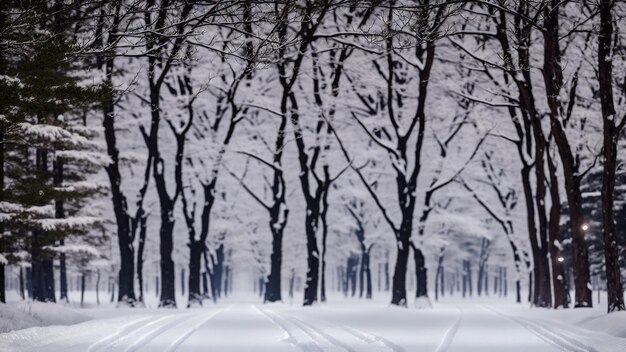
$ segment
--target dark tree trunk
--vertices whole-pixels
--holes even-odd
[[[36,229],[33,233],[34,242],[31,250],[32,264],[32,286],[33,294],[32,296],[34,300],[44,302],[56,302],[55,296],[54,283],[53,260],[50,258],[51,254],[41,248],[42,236],[46,236]]]
[[[389,265],[389,261],[388,259],[389,255],[388,252],[385,258],[384,269],[384,289],[387,293],[390,289],[390,284]]]
[[[382,287],[382,263],[378,263],[377,268],[377,288],[378,292],[380,292]]]
[[[327,165],[324,168],[325,179],[319,187],[321,192],[322,192],[321,199],[320,220],[322,227],[322,251],[321,255],[320,286],[320,302],[326,302],[326,264],[327,242],[328,231],[327,214],[329,206],[328,201],[328,195],[330,187],[330,182]]]
[[[622,114],[622,121],[616,121],[618,117],[613,100],[613,72],[612,67],[614,51],[613,44],[614,36],[612,8],[616,2],[608,0],[600,0],[600,27],[598,53],[598,77],[602,109],[603,127],[603,149],[602,200],[603,234],[607,288],[608,312],[625,310],[624,297],[621,276],[618,237],[617,239],[614,211],[615,181],[617,161],[617,144],[626,120],[626,116]]]
[[[425,266],[425,260],[422,250],[412,245],[413,250],[415,266],[416,274],[416,298],[428,298],[427,281],[427,270]]]
[[[443,297],[444,288],[443,281],[443,268],[442,264],[443,260],[443,255],[440,255],[437,262],[437,267],[435,277],[435,300],[438,300],[440,292]]]
[[[549,242],[550,256],[552,268],[552,285],[554,293],[554,308],[568,308],[569,304],[566,291],[564,264],[561,249],[562,245],[560,231],[560,217],[561,207],[558,180],[556,166],[551,156],[548,154],[547,158],[548,160],[549,172],[551,205],[549,219]]]
[[[483,279],[484,281],[484,265],[479,265],[478,269],[477,284],[477,295],[480,297],[482,295],[482,291],[484,284]]]
[[[210,298],[209,287],[209,273],[206,271],[205,270],[202,274],[202,282],[203,298]]]
[[[489,296],[489,274],[488,276],[489,266],[487,265],[485,265],[483,271],[483,278],[484,282],[483,291],[485,295],[485,296]]]
[[[173,235],[174,223],[172,211],[163,211],[162,208],[161,214],[160,245],[160,253],[161,257],[160,261],[161,275],[161,291],[159,303],[159,307],[170,308],[176,308],[175,287],[175,270],[174,263],[171,257],[173,250]]]
[[[473,293],[473,277],[471,267],[471,262],[472,261],[468,260],[466,262],[466,269],[468,285],[469,296],[472,297]]]
[[[82,308],[84,305],[84,301],[85,283],[85,274],[84,271],[81,275],[80,287],[81,295],[80,304]]]
[[[24,270],[22,266],[20,266],[19,269],[19,289],[20,295],[23,301],[26,297],[25,296],[24,274]]]
[[[307,204],[307,211],[305,228],[307,239],[307,269],[303,305],[308,306],[314,304],[317,300],[319,276],[319,252],[317,242],[316,233],[319,215],[319,207],[315,204]]]
[[[266,302],[274,302],[281,301],[281,277],[282,255],[282,241],[283,233],[282,235],[283,227],[279,231],[273,231],[272,249],[272,253],[270,257],[271,262],[270,267],[270,273],[268,276],[266,284],[264,300]]]
[[[190,249],[189,266],[188,289],[188,302],[187,307],[191,307],[195,305],[202,305],[202,295],[200,291],[200,275],[202,258],[201,258],[204,248],[204,243],[197,241],[195,241],[189,244]],[[208,292],[207,282],[205,274],[204,279],[205,292]]]
[[[284,228],[286,227],[289,211],[285,204],[285,186],[281,169],[274,169],[273,194],[273,204],[270,209],[270,221],[269,223],[272,234],[272,252],[270,258],[270,274],[268,275],[265,289],[264,302],[276,302],[282,300],[281,272],[282,264],[282,244]],[[284,130],[287,120],[283,118],[279,131],[283,131],[277,138],[276,146],[277,150],[274,156],[274,163],[279,165],[282,157]]]
[[[181,286],[181,292],[184,296],[185,292],[185,270],[183,267],[181,270],[180,284]]]
[[[227,297],[230,293],[230,287],[232,280],[232,270],[229,265],[226,265],[224,269],[224,275],[223,292],[225,297]]]
[[[359,297],[362,298],[364,293],[366,299],[371,299],[372,297],[371,269],[370,268],[370,251],[366,249],[362,250],[361,257],[359,275]]]
[[[4,122],[0,126],[0,202],[5,200],[4,198],[5,176],[5,149],[4,126]],[[5,275],[5,265],[0,263],[0,302],[6,303]],[[0,232],[4,232],[4,226],[0,224]],[[22,268],[20,265],[20,280],[22,277]],[[5,60],[3,57],[0,57],[0,62]],[[22,299],[24,299],[23,292],[22,288]]]
[[[345,293],[346,297],[349,293],[353,298],[356,294],[357,280],[357,267],[359,263],[359,259],[358,255],[354,254],[350,254],[347,260],[346,270]]]
[[[463,272],[462,277],[462,296],[464,299],[467,295],[468,291],[468,278],[467,271],[466,262],[467,261],[463,260],[462,265],[463,265],[462,272]]]
[[[139,221],[139,243],[137,251],[137,275],[139,291],[139,302],[144,303],[144,290],[143,267],[145,246],[147,230],[147,218],[144,214],[143,209],[140,208],[137,213],[138,219],[135,219],[135,221]]]
[[[65,253],[61,253],[60,256],[60,295],[59,299],[65,301],[65,302],[69,302],[68,295],[67,274],[66,263],[66,257]],[[62,240],[61,245],[63,245],[63,241]]]
[[[493,284],[494,291],[493,289],[494,295],[499,293],[500,275],[500,267],[497,267],[497,269],[495,273],[494,274],[494,286]]]
[[[211,275],[211,279],[212,293],[215,300],[221,298],[222,292],[222,287],[224,272],[224,245],[220,244],[217,248],[215,252],[215,256],[211,255],[211,257],[213,268],[213,274]]]
[[[256,280],[258,280],[259,294],[259,298],[265,297],[264,296],[265,280],[263,276],[261,276]]]
[[[113,206],[117,227],[118,244],[120,256],[120,266],[118,278],[118,302],[125,305],[134,306],[135,302],[134,281],[134,253],[133,242],[130,230],[130,224],[131,220],[128,214],[128,207],[126,198],[121,189],[121,175],[119,169],[119,151],[116,145],[115,118],[113,95],[112,77],[113,73],[113,56],[106,63],[106,82],[108,91],[102,105],[104,116],[103,123],[105,140],[107,147],[107,153],[112,162],[105,167],[109,180]]]
[[[365,259],[365,251],[362,251],[361,256],[359,271],[359,298],[363,298],[363,296],[365,289],[365,266],[366,264],[364,263]]]
[[[294,297],[294,293],[295,275],[295,271],[296,270],[292,269],[290,278],[289,283],[289,297],[292,298]]]
[[[529,272],[528,286],[529,290],[528,297],[528,302],[532,303],[533,301],[533,291],[534,293],[533,287],[534,289],[533,282],[533,273],[531,272]]]
[[[572,238],[572,255],[573,261],[575,294],[574,307],[592,307],[592,297],[589,287],[589,267],[588,250],[585,238],[585,231],[582,227],[585,225],[584,214],[582,210],[581,177],[579,166],[578,157],[574,155],[562,123],[562,107],[559,99],[563,83],[559,30],[559,12],[557,6],[554,10],[546,12],[545,21],[546,30],[544,32],[544,60],[543,73],[547,100],[550,113],[551,129],[555,140],[562,164],[568,205]],[[577,82],[573,83],[573,91],[568,95],[575,100],[575,89]],[[558,5],[557,1],[552,1],[553,5]],[[570,106],[575,101],[569,101]]]
[[[6,299],[5,282],[5,265],[1,263],[0,264],[0,302],[2,303],[6,303]]]
[[[60,295],[59,299],[62,301],[68,302],[67,287],[66,257],[65,252],[61,252],[59,256],[60,264],[59,272],[60,286]],[[62,187],[64,176],[64,159],[58,156],[53,162],[54,175],[53,176],[53,183],[55,187]],[[63,199],[55,199],[55,218],[60,219],[65,218],[64,203]],[[64,246],[64,240],[63,237],[60,241],[60,245]]]
[[[96,302],[98,306],[100,305],[99,292],[100,274],[100,269],[97,269],[96,289]]]
[[[508,284],[507,273],[507,269],[505,266],[503,269],[503,278],[504,296],[506,297],[508,293]]]
[[[392,282],[392,297],[391,304],[403,306],[407,306],[406,293],[406,275],[408,259],[410,248],[408,236],[401,236],[397,243],[397,255]]]

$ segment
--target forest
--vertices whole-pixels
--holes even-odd
[[[0,12],[0,301],[6,302],[9,294],[39,302],[69,302],[70,290],[97,291],[98,303],[111,300],[118,307],[146,307],[146,295],[156,296],[160,308],[206,307],[240,291],[253,291],[260,303],[293,301],[307,307],[345,296],[369,300],[378,295],[393,306],[427,308],[445,296],[511,296],[517,303],[544,308],[583,308],[601,304],[605,312],[623,311],[626,235],[626,3],[614,0],[258,0],[2,0]],[[596,304],[595,290],[607,297]]]

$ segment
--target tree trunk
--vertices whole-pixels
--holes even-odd
[[[137,275],[139,290],[139,302],[144,303],[144,290],[143,267],[145,246],[147,229],[147,218],[144,214],[143,209],[139,209],[137,213],[138,219],[134,220],[139,222],[139,243],[137,253]]]
[[[189,243],[190,252],[189,263],[188,292],[188,299],[187,308],[197,305],[202,305],[202,295],[200,291],[200,273],[201,269],[200,267],[202,259],[201,257],[204,249],[204,243],[197,241]],[[208,291],[206,276],[205,274],[204,279],[205,292]]]
[[[181,292],[184,296],[185,293],[185,269],[183,268],[181,268],[181,276],[180,278]]]
[[[477,295],[480,297],[482,294],[482,289],[484,284],[483,279],[484,281],[484,265],[480,265],[480,263],[478,268],[477,285]]]
[[[211,283],[212,293],[214,300],[221,298],[222,290],[222,286],[224,270],[224,244],[219,244],[215,252],[215,256],[211,255],[212,266],[213,268],[213,272],[211,276]]]
[[[290,278],[289,283],[289,297],[292,298],[294,297],[294,293],[295,275],[295,271],[296,270],[292,269]]]
[[[100,274],[100,269],[97,269],[96,289],[96,302],[99,307],[100,304],[99,296],[99,292]]]
[[[471,262],[472,261],[468,260],[466,262],[467,268],[466,270],[467,272],[468,287],[469,295],[471,298],[473,294],[473,277],[471,269]]]
[[[427,281],[427,270],[425,266],[425,260],[422,250],[412,245],[413,250],[415,266],[416,274],[416,298],[428,298]]]
[[[442,266],[441,264],[443,256],[439,256],[438,261],[438,263],[435,276],[435,300],[439,300],[439,294],[440,290],[441,290],[442,294],[444,289],[440,281],[440,276],[442,273]]]
[[[6,303],[6,299],[5,282],[5,265],[1,263],[0,264],[0,302],[2,303]]]
[[[176,308],[175,287],[175,268],[174,263],[171,257],[173,250],[173,237],[174,221],[172,212],[162,210],[161,214],[160,245],[160,253],[161,257],[160,261],[161,275],[161,293],[159,303],[159,307],[168,308]]]
[[[467,290],[468,278],[467,271],[466,260],[463,260],[462,265],[463,265],[462,272],[462,297],[465,298],[466,298],[468,289]]]
[[[365,277],[366,265],[370,264],[365,262],[369,260],[367,259],[366,258],[366,252],[363,248],[361,251],[361,257],[359,271],[359,298],[363,298],[363,295],[365,291]]]
[[[20,264],[19,271],[19,288],[20,296],[22,300],[25,300],[25,295],[24,276],[24,270],[22,266]]]
[[[303,306],[309,306],[313,304],[317,301],[319,273],[319,252],[317,244],[316,231],[317,227],[319,210],[317,205],[313,205],[307,204],[307,209],[305,229],[307,238],[307,268]],[[312,205],[313,209],[309,209]]]
[[[507,273],[507,269],[505,266],[503,269],[503,280],[504,292],[504,296],[506,297],[508,293],[508,284]]]
[[[322,205],[320,212],[320,221],[322,225],[322,251],[321,255],[320,286],[320,302],[326,302],[326,263],[327,243],[328,229],[327,218],[327,214],[329,206],[328,201],[328,196],[330,185],[329,176],[327,172],[327,165],[324,169],[325,179],[319,187],[322,193],[321,201]]]
[[[493,285],[494,290],[493,291],[494,295],[499,293],[499,289],[500,277],[499,272],[500,274],[500,267],[497,267],[497,269],[495,273],[494,274],[494,287]]]
[[[400,235],[397,241],[397,254],[392,281],[392,297],[391,304],[402,306],[407,306],[406,293],[406,275],[408,259],[410,249],[409,236],[408,235]]]
[[[60,263],[60,273],[59,277],[60,281],[60,295],[59,299],[68,303],[67,286],[66,257],[66,253],[61,252],[59,257]],[[60,157],[56,157],[53,163],[54,174],[53,177],[53,183],[55,187],[62,187],[64,177],[64,160]],[[60,199],[55,199],[55,218],[60,219],[65,218],[64,200]],[[60,245],[64,246],[64,239],[60,238]]]
[[[386,254],[384,266],[384,289],[387,293],[390,289],[390,284],[389,265],[389,253],[387,252]]]
[[[551,156],[548,153],[548,159],[550,186],[551,205],[549,219],[549,246],[552,269],[552,284],[554,295],[554,308],[568,308],[569,303],[567,297],[568,297],[565,288],[565,275],[563,258],[561,252],[560,219],[561,205],[560,201],[559,186],[556,166]]]
[[[104,118],[103,123],[105,139],[107,146],[107,153],[112,162],[105,167],[109,180],[113,206],[117,227],[118,244],[120,256],[120,267],[118,277],[118,304],[134,306],[135,302],[134,281],[134,250],[130,230],[130,220],[126,198],[121,189],[121,175],[119,171],[119,151],[116,145],[115,119],[112,87],[111,78],[113,67],[112,59],[106,64],[108,89],[111,89],[103,103]]]
[[[44,235],[38,230],[33,231],[33,245],[31,250],[32,264],[32,294],[33,300],[44,302],[55,302],[53,262],[51,258],[48,257],[51,255],[42,249],[41,238]]]
[[[488,276],[489,267],[488,265],[484,265],[483,274],[484,285],[483,286],[483,291],[485,296],[489,296],[489,289],[488,291],[489,283],[489,274]]]
[[[264,302],[276,302],[282,300],[281,295],[282,290],[281,285],[282,250],[283,231],[287,221],[288,211],[284,205],[283,200],[277,201],[276,199],[274,205],[271,209],[270,216],[270,227],[272,231],[272,252],[270,258],[270,273],[267,278],[265,290]],[[282,197],[282,194],[275,194],[274,197]]]
[[[622,125],[616,125],[617,115],[613,99],[613,72],[612,68],[614,31],[613,26],[613,17],[611,12],[615,2],[608,0],[600,0],[600,27],[598,53],[598,76],[602,109],[603,125],[603,145],[602,152],[603,156],[602,199],[603,234],[607,288],[607,294],[608,312],[626,310],[622,284],[618,241],[616,230],[614,211],[614,203],[615,181],[617,161],[617,148],[618,142],[624,122],[617,122]],[[621,119],[626,119],[623,113]]]
[[[66,303],[69,302],[68,295],[67,274],[66,263],[66,254],[64,253],[60,253],[60,295],[59,299],[65,301]],[[63,245],[63,241],[61,241],[61,245]]]
[[[81,295],[80,304],[82,308],[84,305],[84,301],[85,283],[85,275],[84,271],[81,275],[81,282],[80,287]]]
[[[572,255],[573,261],[575,294],[574,307],[592,307],[592,299],[589,287],[589,269],[588,250],[585,238],[585,231],[582,227],[585,225],[584,214],[582,210],[581,177],[579,166],[578,157],[574,155],[562,123],[562,111],[560,99],[563,82],[559,32],[559,8],[555,6],[554,10],[547,12],[545,18],[546,31],[544,31],[544,60],[543,73],[547,100],[550,113],[551,129],[555,140],[562,164],[569,212],[572,241]],[[575,100],[575,90],[569,94]]]

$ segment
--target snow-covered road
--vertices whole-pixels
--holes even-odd
[[[0,351],[87,351],[91,352],[112,351],[249,351],[262,352],[303,351],[307,352],[328,351],[366,352],[375,351],[387,352],[414,351],[467,351],[471,352],[500,351],[538,352],[569,351],[626,351],[626,339],[584,329],[570,322],[559,322],[552,313],[545,310],[517,309],[506,306],[486,304],[457,304],[439,305],[434,309],[421,310],[369,305],[338,305],[304,308],[285,305],[265,305],[250,303],[234,303],[189,310],[144,310],[139,313],[130,312],[121,317],[101,318],[70,326],[37,327],[0,334]]]

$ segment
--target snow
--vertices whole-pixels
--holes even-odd
[[[1,331],[16,330],[0,335],[0,351],[204,351],[208,348],[217,351],[272,351],[388,351],[392,352],[409,351],[517,351],[521,352],[592,351],[623,351],[626,347],[626,312],[606,315],[603,308],[557,310],[539,309],[497,298],[462,299],[457,297],[432,301],[432,309],[420,309],[389,306],[387,294],[381,293],[372,301],[353,299],[331,294],[327,303],[304,308],[289,300],[283,303],[261,304],[257,296],[240,292],[216,304],[206,301],[203,307],[187,309],[165,310],[150,308],[114,308],[114,303],[107,303],[95,309],[90,303],[80,313],[66,305],[19,303],[16,308],[10,305],[0,305]],[[87,292],[87,298],[93,300],[93,292]]]
[[[0,333],[29,328],[54,325],[68,325],[80,323],[91,319],[90,317],[80,312],[69,307],[52,303],[28,302],[23,302],[15,305],[0,304]],[[6,335],[0,335],[0,346],[6,342]]]

